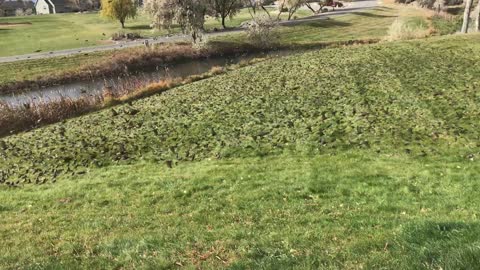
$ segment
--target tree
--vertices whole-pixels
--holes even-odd
[[[247,7],[248,10],[253,20],[254,19],[255,19],[256,12],[258,8],[260,8],[267,14],[269,18],[271,17],[269,11],[264,6],[270,2],[270,0],[244,0],[244,6]]]
[[[475,24],[474,31],[478,32],[479,30],[480,32],[480,1],[479,1],[476,8],[474,12],[475,12],[474,17],[475,15]]]
[[[209,14],[218,18],[221,18],[222,27],[225,29],[226,27],[225,23],[225,19],[228,17],[232,17],[240,10],[241,6],[239,0],[209,0],[208,3],[208,8]]]
[[[1,17],[5,16],[5,12],[2,8],[2,4],[6,1],[3,0],[0,0],[0,17]]]
[[[66,6],[73,11],[84,11],[97,9],[100,5],[100,1],[98,0],[66,0],[65,2],[65,6]]]
[[[159,28],[170,29],[174,22],[178,23],[185,34],[189,34],[192,38],[193,43],[200,39],[204,28],[205,16],[207,9],[207,5],[205,0],[145,0],[145,10],[153,16],[154,25]]]
[[[133,0],[102,0],[101,5],[102,9],[101,10],[101,15],[105,17],[109,18],[113,20],[117,20],[121,23],[121,27],[124,28],[125,26],[125,20],[128,18],[135,18],[137,13],[137,3]]]
[[[469,25],[470,16],[471,8],[473,1],[474,0],[466,0],[464,13],[463,22],[461,30],[462,33],[467,33]]]
[[[255,16],[252,21],[248,26],[247,31],[247,36],[250,41],[254,44],[259,47],[266,48],[270,47],[276,40],[278,36],[274,32],[275,27],[277,26],[277,22],[271,18],[264,15],[263,16]]]
[[[295,12],[305,3],[305,0],[280,0],[279,3],[279,13],[277,17],[277,19],[279,19],[281,14],[282,13],[284,9],[286,9],[288,13],[288,20],[290,20]]]
[[[306,0],[305,3],[306,7],[312,11],[312,13],[317,14],[322,12],[324,7],[325,7],[327,3],[326,0],[319,0],[321,1],[315,0]],[[317,3],[319,6],[318,10],[315,10],[312,5],[312,3]]]

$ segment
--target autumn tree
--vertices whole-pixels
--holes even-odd
[[[191,36],[193,42],[196,43],[198,39],[201,39],[201,36],[204,29],[205,17],[207,10],[207,4],[205,0],[145,0],[145,9],[153,18],[154,25],[158,28],[170,29],[173,24],[176,23],[180,26],[183,32]]]
[[[135,0],[101,0],[101,15],[105,17],[109,18],[113,20],[117,20],[121,23],[121,27],[124,28],[125,26],[125,22],[127,18],[135,18],[137,13],[137,5]]]
[[[240,2],[240,0],[208,0],[207,5],[208,3],[208,13],[213,16],[221,19],[222,26],[225,30],[226,27],[225,23],[225,19],[228,17],[233,17],[240,10],[242,6]]]

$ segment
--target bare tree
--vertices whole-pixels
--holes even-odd
[[[240,10],[241,6],[240,1],[238,0],[209,0],[208,3],[208,10],[210,14],[216,17],[221,19],[222,26],[225,30],[226,26],[225,23],[225,19],[228,17],[233,17]]]
[[[246,6],[253,20],[255,17],[257,9],[261,8],[268,16],[270,19],[270,13],[265,7],[265,3],[268,1],[266,0],[248,0],[244,1],[244,6]]]
[[[305,0],[280,0],[279,3],[279,13],[277,17],[277,19],[280,19],[280,16],[284,9],[286,9],[288,13],[288,20],[292,20],[291,19],[293,15],[305,2]]]
[[[305,3],[306,7],[312,11],[312,13],[317,14],[322,12],[324,7],[326,6],[327,2],[323,0],[320,1],[316,0],[307,0]],[[316,11],[311,4],[316,3],[320,6],[319,7]]]
[[[277,21],[271,18],[264,15],[260,15],[254,17],[251,24],[248,25],[247,32],[247,36],[250,41],[255,45],[262,48],[267,48],[274,44],[278,37],[275,33],[274,30],[277,25]]]
[[[473,0],[466,0],[465,9],[464,11],[463,22],[461,30],[462,33],[467,33],[469,25],[470,16],[472,3],[473,3]]]
[[[207,9],[205,0],[147,0],[145,3],[145,10],[153,17],[154,25],[158,28],[170,29],[174,22],[179,24],[185,34],[189,34],[192,38],[193,43],[200,39],[204,28],[205,16]]]

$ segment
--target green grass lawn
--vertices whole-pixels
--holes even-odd
[[[368,150],[317,156],[285,155],[263,158],[250,158],[186,163],[172,169],[160,164],[141,163],[94,170],[87,175],[53,185],[0,191],[1,242],[0,267],[28,269],[163,269],[180,267],[210,269],[228,268],[233,269],[438,269],[474,269],[480,259],[478,209],[480,198],[477,194],[480,164],[455,157],[416,158],[406,154],[377,154]]]
[[[211,269],[225,268],[238,269],[475,269],[480,259],[478,180],[480,176],[480,121],[480,97],[476,87],[480,84],[480,35],[465,35],[316,51],[263,62],[153,96],[0,140],[0,178],[19,187],[0,186],[0,268],[133,268],[153,269],[177,267]]]
[[[80,14],[70,13],[68,14],[60,14],[36,16],[16,17],[10,17],[0,18],[0,22],[19,23],[30,22],[31,24],[4,27],[0,25],[0,56],[4,56],[33,53],[39,50],[43,52],[80,47],[107,44],[113,33],[121,31],[119,24],[115,22],[103,18],[97,13],[92,13]],[[153,35],[152,30],[149,29],[149,23],[146,16],[139,16],[137,19],[127,22],[127,32],[139,32],[143,35]]]
[[[16,17],[10,17],[0,18],[0,56],[6,56],[33,53],[39,51],[45,52],[57,50],[108,44],[113,33],[120,32],[135,32],[147,37],[166,35],[167,30],[152,30],[149,25],[151,21],[146,13],[140,12],[139,16],[135,19],[131,20],[127,20],[126,28],[122,30],[119,23],[102,17],[97,13],[72,14],[74,13],[36,16]],[[227,27],[237,27],[242,22],[251,19],[248,11],[244,9],[231,19],[227,19]],[[211,17],[207,19],[205,26],[208,31],[214,28],[221,28],[221,23],[216,19]],[[13,23],[32,23],[14,26],[2,26],[1,24],[6,22]],[[303,10],[298,12],[297,16],[301,17],[311,15],[311,13]],[[173,32],[178,33],[181,29],[174,27]],[[286,16],[282,14],[282,18]]]
[[[425,28],[427,24],[424,11],[407,6],[395,5],[384,6],[362,11],[354,12],[350,14],[330,17],[329,19],[302,23],[292,26],[281,26],[275,31],[279,43],[293,45],[310,45],[340,41],[374,39],[381,39],[385,37],[391,24],[398,18],[402,19],[419,28]],[[246,38],[245,34],[237,34],[228,36],[228,39],[220,37],[216,40],[220,41],[225,40],[231,41],[242,42]]]

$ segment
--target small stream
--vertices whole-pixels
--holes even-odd
[[[269,57],[272,58],[284,56],[294,53],[294,52],[286,50],[264,53],[250,53],[233,56],[219,57],[214,57],[190,61],[188,62],[163,65],[157,66],[154,70],[101,78],[84,81],[79,81],[66,84],[43,87],[37,90],[29,91],[20,94],[0,95],[0,101],[6,102],[12,106],[20,106],[24,104],[46,103],[64,98],[72,99],[74,100],[83,97],[100,95],[105,87],[110,87],[114,89],[117,87],[129,88],[136,88],[165,79],[172,78],[186,78],[193,75],[199,75],[210,71],[212,67],[218,66],[224,67],[244,61],[248,61],[257,58]]]

